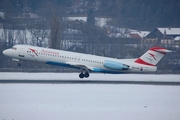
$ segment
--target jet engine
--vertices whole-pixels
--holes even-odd
[[[109,60],[105,60],[103,66],[109,69],[116,70],[128,70],[130,66],[126,65],[127,64],[122,64],[122,63]]]

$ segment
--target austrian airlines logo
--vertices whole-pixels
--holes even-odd
[[[150,53],[149,53],[151,57],[153,57],[156,61],[156,58],[154,54]]]
[[[38,51],[30,48],[28,49],[30,50],[35,54],[37,55],[35,56],[38,56],[37,52],[38,54]]]

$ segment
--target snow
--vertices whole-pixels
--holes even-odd
[[[180,86],[164,86],[142,85],[134,85],[116,84],[118,85],[110,84],[0,84],[0,119],[3,120],[53,120],[88,120],[97,119],[110,120],[108,119],[116,120],[125,119],[140,120],[179,120],[180,116]]]
[[[112,20],[109,18],[103,18],[95,17],[96,23],[96,25],[102,27],[106,25],[108,21]],[[87,22],[87,17],[68,17],[67,19],[74,21],[75,20],[80,20],[78,21],[84,20],[82,21]]]
[[[88,17],[67,17],[67,19],[74,21],[75,20],[80,20],[78,21],[82,20],[86,22],[87,18]]]
[[[81,79],[79,77],[79,73],[22,73],[4,72],[0,72],[0,80],[93,80],[102,81],[100,80],[107,81],[111,80],[114,81],[150,81],[173,82],[180,82],[180,75],[158,74],[106,74],[94,73],[90,73],[90,77],[89,78]]]
[[[173,39],[176,41],[180,41],[180,36],[178,36]]]
[[[157,28],[163,35],[165,31],[166,33],[166,35],[179,35],[180,33],[180,28]]]
[[[146,37],[150,32],[148,31],[143,31],[133,30],[132,29],[131,34],[137,34],[142,38]]]
[[[5,13],[1,11],[0,12],[0,18],[4,19],[5,17]]]
[[[122,119],[145,120],[179,120],[180,116],[180,86],[172,86],[150,85],[109,84],[41,84],[16,84],[4,84],[0,83],[0,120],[41,120],[39,119],[48,120],[88,120],[97,119],[110,120],[108,119],[117,120]],[[116,75],[104,74],[93,74],[87,79],[78,79],[78,73],[23,73],[1,72],[0,75],[0,80],[83,80],[98,80],[96,81],[105,80],[113,80],[118,81],[122,80],[127,81],[129,80],[134,81],[179,81],[180,75],[166,75],[144,74],[120,74]]]

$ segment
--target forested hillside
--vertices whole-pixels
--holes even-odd
[[[113,20],[110,24],[116,25],[116,26],[132,28],[137,29],[142,29],[151,30],[155,27],[180,27],[180,1],[178,0],[1,0],[0,3],[0,9],[4,11],[6,13],[6,17],[16,16],[25,11],[27,12],[27,11],[35,13],[48,19],[50,19],[51,18],[54,11],[58,13],[62,16],[83,16],[88,15],[85,13],[91,9],[94,13],[95,16],[102,17],[109,17],[113,19]],[[4,21],[2,22],[6,22],[8,21]]]
[[[160,26],[168,27],[170,26],[175,27],[179,27],[180,25],[180,23],[177,21],[180,21],[180,1],[178,0],[109,0],[110,5],[108,2],[102,1],[102,7],[103,11],[107,11],[106,14],[115,18],[117,18],[117,22],[121,25],[130,27],[139,28],[139,29],[144,28],[150,28]]]

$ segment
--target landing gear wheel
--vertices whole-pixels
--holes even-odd
[[[85,78],[88,78],[89,77],[89,73],[87,71],[84,75]]]
[[[21,65],[21,63],[17,63],[17,66],[20,67]]]
[[[84,78],[85,77],[83,73],[80,73],[79,76],[79,78]]]

